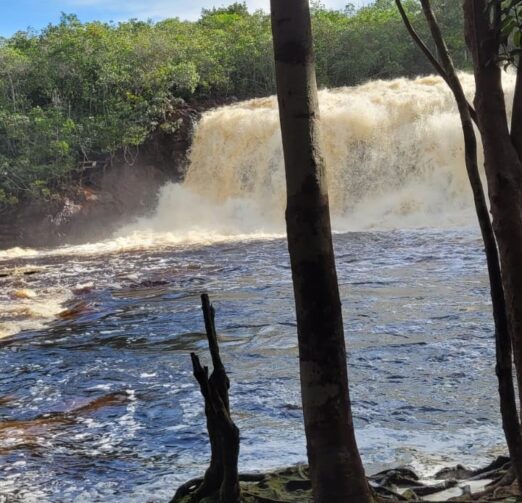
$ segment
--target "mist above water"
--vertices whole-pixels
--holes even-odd
[[[465,169],[462,135],[454,98],[441,78],[431,76],[409,80],[373,81],[357,87],[320,91],[322,145],[327,168],[331,209],[334,231],[468,228],[476,225],[472,197]],[[183,184],[167,184],[162,188],[155,214],[122,228],[113,238],[100,242],[40,251],[16,248],[0,251],[0,261],[38,260],[44,256],[85,256],[164,249],[174,247],[195,247],[221,242],[233,242],[283,237],[284,231],[285,184],[283,159],[276,97],[247,101],[209,111],[204,114],[196,130],[190,155],[190,164]],[[0,337],[40,325],[61,311],[61,302],[70,297],[69,291],[51,292],[43,300],[41,291],[36,298],[18,292],[28,286],[20,281],[0,299],[2,311]],[[504,74],[506,101],[511,105],[514,86],[514,75]],[[473,75],[461,74],[461,81],[471,101],[474,89]],[[55,301],[52,309],[36,309],[40,300],[45,307],[50,296]]]
[[[327,168],[331,211],[334,230],[339,232],[352,231],[409,229],[450,229],[474,226],[476,219],[464,162],[464,149],[460,123],[453,97],[440,77],[428,76],[411,80],[404,78],[386,81],[374,81],[355,87],[319,91],[323,153]],[[158,205],[152,217],[143,217],[119,230],[111,239],[96,243],[64,247],[43,253],[58,254],[90,255],[185,245],[196,246],[226,241],[274,238],[284,235],[285,182],[283,158],[276,96],[237,103],[205,112],[196,128],[185,181],[181,184],[170,183],[161,188]],[[14,248],[0,252],[0,260],[42,255],[34,250]],[[515,80],[512,74],[503,75],[507,106],[511,107]],[[471,102],[474,91],[473,75],[462,73],[460,79]]]

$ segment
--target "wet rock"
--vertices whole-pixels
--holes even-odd
[[[0,270],[0,278],[6,278],[16,276],[31,276],[42,272],[45,269],[41,268],[28,267],[24,268],[6,269]]]
[[[435,474],[434,478],[438,480],[461,479],[467,479],[473,475],[473,471],[464,467],[464,466],[459,464],[453,467],[447,467],[442,469]]]
[[[309,480],[289,480],[285,485],[286,490],[290,492],[294,492],[300,490],[304,491],[309,490],[311,490],[311,481]]]
[[[58,317],[65,320],[69,320],[74,319],[87,312],[91,308],[88,304],[82,301],[81,301],[72,305],[70,308],[66,309],[58,314]]]
[[[483,478],[490,478],[492,473],[497,471],[504,470],[504,471],[508,469],[510,465],[510,458],[506,456],[499,456],[491,463],[485,467],[477,470],[473,471],[472,476],[474,478],[482,477]]]
[[[409,490],[419,497],[427,496],[441,492],[458,485],[458,480],[446,480],[438,484],[419,487],[416,487]]]
[[[169,282],[164,280],[144,280],[139,283],[139,284],[129,286],[132,288],[146,287],[147,288],[152,287],[163,286],[169,284]]]
[[[72,289],[72,293],[76,295],[80,295],[87,294],[92,292],[94,288],[94,283],[92,282],[82,284],[78,284]]]
[[[415,472],[409,467],[400,467],[395,469],[386,470],[373,475],[369,479],[382,487],[393,488],[394,486],[401,487],[411,487],[422,486],[423,484],[419,482],[419,478]]]

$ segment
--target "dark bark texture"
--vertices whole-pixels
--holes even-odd
[[[495,313],[497,344],[497,372],[501,402],[502,421],[517,478],[522,481],[522,443],[511,370],[513,353],[519,392],[519,404],[522,393],[522,168],[520,153],[517,149],[522,144],[520,123],[521,93],[519,77],[517,81],[511,134],[509,130],[500,70],[497,60],[499,49],[499,12],[493,12],[492,18],[484,0],[464,0],[466,40],[473,57],[476,88],[474,103],[483,145],[494,233],[498,247],[501,282],[498,278],[498,267],[488,263],[492,290],[499,298],[502,291],[505,317],[499,312]],[[486,251],[493,247],[485,239]],[[492,295],[495,312],[498,300]],[[513,352],[507,342],[511,339]]]
[[[332,242],[325,168],[318,141],[318,128],[319,114],[313,55],[309,8],[307,0],[272,0],[271,6],[277,86],[286,174],[287,194],[286,220],[297,316],[301,385],[307,447],[315,503],[365,503],[372,500],[355,440],[348,387],[347,365],[341,308]]]
[[[403,8],[400,0],[396,0],[399,11],[411,36],[432,63],[435,69],[439,72],[453,92],[458,108],[464,137],[466,169],[472,190],[476,212],[484,244],[489,277],[495,328],[496,356],[496,370],[499,386],[500,407],[503,427],[512,462],[517,474],[522,476],[522,441],[512,374],[512,349],[509,331],[498,250],[480,177],[477,158],[477,143],[472,120],[477,120],[475,112],[468,102],[457,74],[452,60],[433,11],[429,0],[421,0],[421,5],[440,58],[440,62],[434,57],[411,25]]]
[[[193,493],[191,499],[196,502],[208,497],[218,497],[220,503],[240,503],[240,489],[238,471],[238,462],[240,441],[239,430],[231,419],[228,394],[229,380],[220,356],[215,323],[215,312],[206,293],[201,298],[206,330],[213,366],[213,371],[209,378],[209,368],[202,366],[198,357],[195,353],[191,354],[194,375],[200,386],[201,393],[205,403],[205,412],[211,448],[211,458],[209,467],[206,472],[202,481],[198,482],[198,487]],[[193,484],[189,483],[180,487],[170,503],[174,503],[190,492]]]

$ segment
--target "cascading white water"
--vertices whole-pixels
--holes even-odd
[[[442,79],[431,76],[409,80],[373,81],[357,87],[320,91],[321,129],[324,154],[327,166],[332,216],[335,230],[344,230],[469,226],[474,222],[471,194],[464,166],[462,134],[453,97]],[[209,111],[201,119],[194,138],[186,180],[182,185],[170,184],[163,188],[155,217],[139,221],[131,230],[166,232],[185,237],[237,235],[282,232],[284,228],[283,214],[285,197],[284,171],[276,97],[252,100]],[[466,93],[472,98],[474,86],[472,75],[462,73],[461,77]],[[505,74],[506,102],[511,103],[514,83],[513,75]]]
[[[204,468],[192,453],[205,447],[200,435],[194,435],[194,424],[203,420],[184,354],[199,347],[201,324],[195,299],[201,289],[216,292],[222,305],[220,330],[230,343],[226,346],[239,388],[233,407],[248,426],[242,449],[241,468],[261,470],[303,461],[306,456],[299,409],[299,384],[296,375],[296,345],[288,255],[282,242],[238,243],[238,239],[273,235],[283,231],[284,177],[275,98],[266,98],[215,110],[204,115],[194,140],[190,165],[185,184],[164,186],[156,214],[120,231],[119,236],[97,243],[46,250],[11,249],[0,252],[0,338],[27,331],[6,344],[3,353],[5,411],[22,411],[4,424],[1,447],[15,462],[2,490],[6,495],[26,495],[83,501],[87,498],[145,500],[151,494],[168,499],[171,488]],[[449,462],[478,463],[504,452],[492,371],[491,313],[483,255],[477,232],[426,232],[338,235],[337,249],[342,250],[337,265],[354,370],[351,381],[359,444],[369,473],[392,466],[412,464],[425,473]],[[451,97],[441,79],[431,78],[374,82],[355,88],[321,92],[322,130],[335,227],[340,230],[355,229],[470,226],[475,220],[464,168],[460,127]],[[121,459],[128,460],[129,475],[118,482],[101,475],[121,469]],[[63,418],[77,417],[79,421],[40,421],[52,411],[64,411]],[[152,482],[150,469],[141,460],[164,460],[156,467],[160,480]],[[235,244],[197,249],[200,244],[226,239]],[[54,462],[51,470],[41,468],[39,452]],[[506,76],[506,89],[510,103],[514,78]],[[472,77],[462,75],[467,93],[472,94]],[[112,405],[108,412],[88,405],[96,403]],[[76,480],[91,472],[80,489]],[[62,321],[46,327],[60,312]],[[189,250],[170,245],[187,242]],[[95,392],[102,400],[87,401]],[[166,456],[165,445],[173,446]]]
[[[321,129],[324,156],[327,166],[333,227],[336,231],[414,228],[451,228],[475,225],[476,219],[465,168],[462,135],[454,98],[440,77],[429,76],[415,79],[378,80],[355,87],[320,91]],[[204,114],[196,130],[190,155],[190,164],[184,184],[168,184],[162,188],[155,214],[124,227],[111,240],[42,252],[16,248],[0,252],[0,260],[47,254],[98,254],[145,249],[188,243],[195,245],[227,240],[252,239],[282,235],[284,231],[285,188],[283,159],[276,97],[251,100],[212,110]],[[515,80],[514,75],[505,72],[503,76],[507,107],[511,107]],[[474,93],[473,75],[462,73],[460,77],[470,101]]]

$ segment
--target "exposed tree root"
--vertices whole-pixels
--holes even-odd
[[[437,484],[424,484],[410,468],[400,468],[381,472],[369,478],[375,503],[400,503],[404,502],[417,503],[424,501],[423,497],[441,492],[440,500],[432,500],[432,503],[460,502],[477,503],[522,503],[517,484],[513,482],[514,477],[506,458],[500,457],[488,466],[478,470],[470,470],[460,465],[442,470],[436,476]],[[241,503],[312,503],[311,485],[306,465],[301,465],[265,474],[239,474],[241,485]],[[191,480],[178,489],[176,503],[198,503],[202,500],[197,498],[197,489],[204,479],[200,478]],[[441,494],[444,490],[458,485],[465,493],[467,482],[493,480],[482,492],[463,494],[459,496],[446,499]],[[213,499],[204,499],[205,503],[212,503]]]

